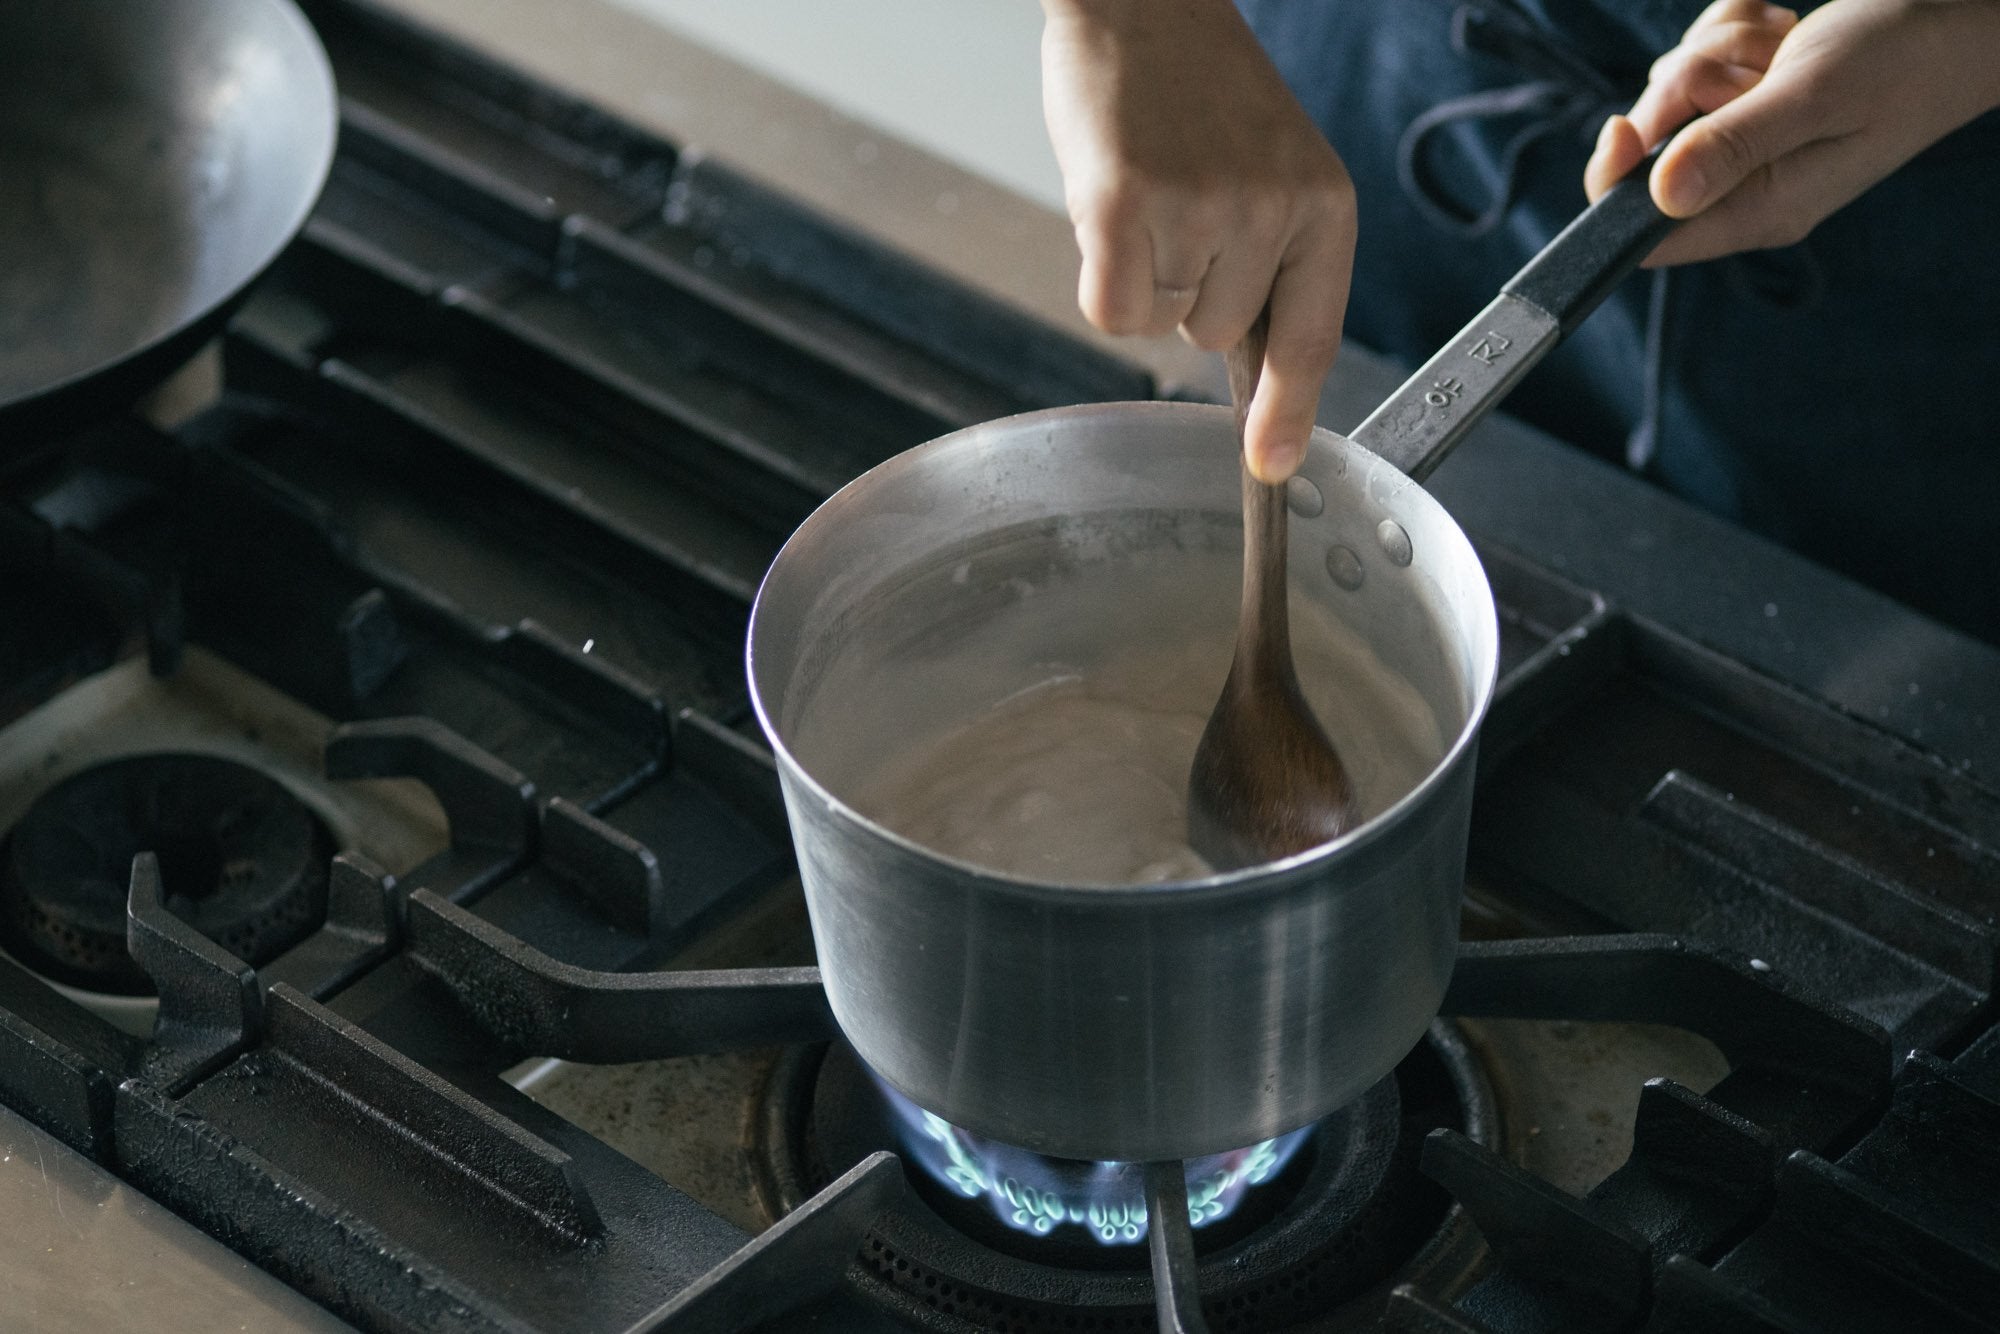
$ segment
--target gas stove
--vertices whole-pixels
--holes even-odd
[[[1039,406],[1184,392],[706,159],[370,4],[312,4],[344,95],[340,161],[314,220],[230,326],[192,415],[117,416],[66,438],[16,442],[0,484],[0,829],[0,1195],[28,1242],[0,1255],[0,1300],[20,1327],[587,1331],[1742,1331],[1990,1329],[2000,1323],[2000,1036],[1992,1001],[2000,896],[2000,657],[1520,428],[1496,422],[1433,481],[1479,542],[1503,618],[1501,684],[1482,747],[1461,957],[1438,1022],[1393,1075],[1323,1123],[1179,1171],[1035,1159],[899,1102],[844,1047],[821,994],[774,772],[748,709],[740,654],[751,594],[784,537],[823,497],[878,459],[961,425]],[[1353,350],[1326,410],[1351,425],[1394,373]]]

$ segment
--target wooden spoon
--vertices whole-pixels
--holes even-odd
[[[1269,862],[1328,842],[1356,824],[1359,813],[1351,781],[1336,751],[1302,695],[1295,672],[1288,629],[1286,557],[1287,504],[1285,489],[1258,482],[1245,464],[1242,473],[1245,548],[1242,598],[1234,658],[1222,691],[1198,745],[1190,775],[1188,825],[1190,846],[1219,871]],[[1263,315],[1225,357],[1240,450],[1269,332]]]

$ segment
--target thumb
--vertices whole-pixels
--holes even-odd
[[[1322,387],[1338,352],[1351,274],[1352,228],[1342,232],[1321,232],[1306,242],[1297,258],[1281,268],[1268,299],[1269,338],[1260,378],[1245,425],[1245,459],[1253,476],[1271,486],[1286,481],[1302,463],[1315,423]]]
[[[1245,459],[1253,476],[1269,486],[1283,483],[1297,470],[1303,460],[1314,425],[1322,377],[1292,374],[1268,361],[1254,397],[1245,428]]]
[[[1666,148],[1652,171],[1652,193],[1661,210],[1678,219],[1694,216],[1729,194],[1753,174],[1819,136],[1808,91],[1799,80],[1772,75],[1735,100],[1688,124]]]

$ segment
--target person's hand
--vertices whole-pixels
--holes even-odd
[[[1680,130],[1651,171],[1650,186],[1655,203],[1671,216],[1688,219],[1651,254],[1648,266],[1688,263],[1746,250],[1795,244],[1830,215],[1934,142],[2000,103],[2000,0],[1831,0],[1805,18],[1761,0],[1715,0],[1651,71],[1649,85],[1628,114],[1607,120],[1584,178],[1592,200],[1633,169],[1648,150]]]
[[[1297,469],[1314,421],[1321,385],[1336,355],[1348,293],[1355,232],[1354,189],[1340,160],[1286,86],[1229,0],[1043,0],[1047,20],[1043,41],[1044,108],[1083,258],[1078,304],[1092,324],[1116,334],[1163,334],[1176,328],[1202,349],[1218,350],[1237,342],[1267,304],[1271,315],[1268,350],[1248,421],[1245,456],[1253,473],[1266,482],[1281,481]]]

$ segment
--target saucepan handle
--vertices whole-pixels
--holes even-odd
[[[1350,439],[1387,460],[1415,480],[1422,481],[1543,355],[1574,329],[1675,226],[1676,221],[1659,211],[1650,197],[1648,178],[1656,152],[1567,226],[1501,289],[1501,294],[1351,433]]]

